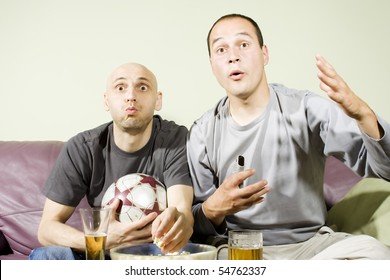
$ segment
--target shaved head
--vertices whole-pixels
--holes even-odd
[[[149,81],[153,86],[156,91],[158,87],[156,78],[152,71],[151,72],[148,68],[141,64],[135,63],[127,63],[117,67],[110,75],[107,80],[107,85],[106,83],[107,91],[112,87],[112,86],[115,81],[119,79],[124,78],[129,74],[127,73],[137,74],[137,76]]]

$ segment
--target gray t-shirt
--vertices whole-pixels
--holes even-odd
[[[202,204],[234,170],[235,158],[239,155],[245,156],[245,169],[254,168],[257,172],[245,182],[244,186],[265,178],[270,188],[265,201],[235,214],[226,217],[227,227],[231,229],[242,228],[254,228],[263,230],[264,245],[290,244],[303,241],[312,237],[325,222],[327,212],[323,192],[323,181],[326,156],[335,156],[362,176],[372,176],[390,179],[390,134],[389,125],[380,119],[380,123],[385,131],[385,136],[378,141],[373,140],[359,130],[355,120],[350,118],[333,102],[311,92],[289,89],[281,85],[270,84],[270,100],[264,113],[252,122],[244,126],[237,125],[229,114],[229,102],[225,96],[213,109],[205,113],[191,128],[187,145],[188,159],[194,187],[195,200],[193,210],[195,221],[194,233],[205,236],[219,234],[203,214]]]
[[[135,173],[141,173],[152,175],[168,188],[175,184],[192,185],[188,168],[186,152],[186,136],[188,131],[186,127],[178,125],[171,121],[167,121],[156,115],[153,120],[153,127],[152,136],[144,147],[133,153],[128,153],[119,149],[114,142],[112,132],[113,126],[112,122],[104,124],[96,128],[80,133],[69,140],[61,152],[51,173],[48,178],[43,191],[48,198],[62,204],[75,207],[86,194],[90,206],[99,206],[106,189],[115,181],[126,174]]]

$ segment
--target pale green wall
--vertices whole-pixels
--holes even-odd
[[[66,140],[80,131],[94,127],[111,119],[103,109],[102,100],[106,77],[119,64],[131,61],[143,63],[156,73],[164,98],[162,116],[188,126],[224,94],[212,75],[209,65],[206,46],[206,35],[212,23],[222,15],[233,12],[246,14],[254,18],[261,26],[270,55],[270,62],[267,68],[269,82],[279,82],[291,87],[319,92],[314,55],[319,52],[330,61],[359,95],[368,102],[375,111],[390,122],[388,82],[390,61],[390,32],[390,1],[384,0],[359,1],[349,0],[296,0],[292,1],[272,0],[267,1],[255,0],[230,1],[226,0],[162,0],[150,1],[112,0],[108,1],[84,0],[0,0],[0,94],[1,98],[0,121],[0,140]]]

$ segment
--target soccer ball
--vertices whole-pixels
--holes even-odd
[[[160,213],[165,210],[167,205],[166,190],[163,184],[161,183],[153,177],[145,174],[137,173],[126,175],[120,178],[115,182],[109,186],[103,197],[101,205],[104,206],[111,204],[115,198],[119,198],[122,202],[118,208],[116,213],[117,219],[121,222],[136,221],[149,214],[150,213],[155,212]]]

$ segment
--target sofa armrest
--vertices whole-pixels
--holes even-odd
[[[342,200],[334,205],[328,212],[327,225],[334,227],[339,231],[356,234],[366,234],[376,238],[389,247],[390,245],[390,182],[380,179],[370,178],[365,178],[356,184],[346,195]]]

